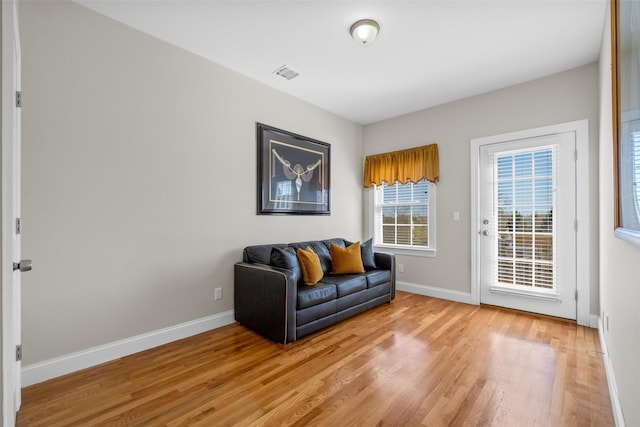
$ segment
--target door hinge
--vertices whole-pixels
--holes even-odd
[[[21,361],[22,359],[22,347],[21,345],[17,345],[16,348],[16,361]]]
[[[20,91],[16,91],[16,106],[17,108],[21,108],[22,106],[22,92]]]
[[[575,293],[575,300],[578,301],[578,290],[576,290]]]
[[[21,234],[22,227],[21,224],[21,218],[16,218],[15,231],[16,234],[19,235]]]
[[[578,159],[578,150],[576,150],[578,149],[574,150],[574,160],[577,161]]]
[[[577,231],[578,231],[578,220],[574,220],[574,230]]]

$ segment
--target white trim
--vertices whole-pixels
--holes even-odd
[[[443,299],[468,304],[473,304],[471,294],[463,292],[451,290],[435,287],[399,281],[396,284],[396,289],[399,290],[421,295]]]
[[[380,252],[389,252],[398,255],[418,257],[436,257],[437,251],[434,249],[427,249],[405,248],[397,246],[389,245],[380,245],[374,244],[374,250]]]
[[[578,294],[577,307],[577,324],[584,326],[590,325],[590,264],[590,226],[589,151],[588,120],[583,120],[566,124],[574,128],[576,133],[576,148],[578,152],[576,162],[576,219],[579,223],[576,236],[577,254],[576,278]]]
[[[614,236],[622,240],[635,245],[640,246],[640,233],[635,231],[619,227],[614,230]]]
[[[576,276],[578,295],[576,319],[579,325],[591,326],[590,301],[590,256],[589,167],[589,154],[588,119],[576,121],[474,139],[470,141],[471,214],[471,300],[473,304],[480,304],[480,267],[478,261],[480,240],[478,236],[480,225],[475,219],[479,218],[480,197],[479,160],[481,146],[506,141],[520,140],[539,136],[570,132],[576,132],[576,148],[578,152],[576,163],[577,184],[576,193],[576,212],[578,227],[576,238],[577,256],[577,265]]]
[[[591,316],[590,314],[590,320],[589,327],[592,328],[597,329],[599,326],[599,321],[600,317],[597,315],[592,314]]]
[[[618,394],[613,368],[609,356],[608,350],[604,336],[602,320],[599,316],[595,316],[597,320],[600,343],[608,385],[609,392],[615,424],[618,427],[626,427],[624,416]]]
[[[480,264],[478,260],[480,252],[480,246],[481,242],[477,235],[480,233],[480,225],[477,220],[480,216],[480,190],[479,186],[480,180],[480,153],[481,141],[473,138],[470,142],[470,158],[471,204],[470,222],[471,228],[471,296],[472,304],[480,305]]]
[[[234,323],[235,319],[233,310],[225,312],[147,333],[52,359],[22,367],[22,387],[28,386],[60,376],[126,356],[178,340]]]
[[[519,285],[511,287],[496,285],[489,288],[491,292],[504,294],[511,295],[515,295],[523,297],[527,297],[545,300],[558,302],[562,302],[562,299],[558,293],[552,292],[534,291],[522,289],[518,289]]]
[[[19,260],[19,240],[14,238],[15,220],[19,211],[19,183],[14,175],[20,171],[14,168],[19,167],[20,119],[20,111],[15,105],[15,94],[20,88],[20,68],[21,64],[20,41],[18,23],[18,6],[16,0],[2,1],[1,11],[2,46],[2,58],[1,83],[2,89],[1,146],[2,158],[1,187],[1,220],[0,245],[2,254],[1,275],[1,290],[2,320],[1,324],[2,334],[2,371],[1,388],[2,403],[1,416],[3,425],[15,425],[16,413],[21,406],[20,363],[15,357],[16,345],[20,344],[20,300],[19,273],[13,274],[13,262]]]

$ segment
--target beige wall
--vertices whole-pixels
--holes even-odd
[[[241,258],[241,250],[245,245],[343,236],[353,240],[362,238],[362,208],[361,183],[362,127],[69,2],[31,1],[21,3],[24,105],[23,114],[23,255],[34,260],[34,270],[23,278],[23,322],[24,364],[27,365],[233,309],[233,263]],[[331,143],[332,214],[320,217],[256,216],[256,121]],[[224,300],[214,301],[214,287],[223,287]]]
[[[612,119],[610,23],[608,14],[604,31],[600,59],[600,145],[599,149],[600,169],[600,303],[604,337],[617,386],[618,394],[627,427],[640,425],[640,271],[640,248],[614,237],[614,205],[613,178]]]
[[[470,139],[583,119],[589,119],[590,153],[591,229],[591,313],[598,313],[597,225],[598,221],[597,173],[598,109],[598,67],[595,63],[552,76],[365,126],[364,131],[364,155],[434,143],[439,144],[440,166],[440,181],[437,187],[437,256],[433,258],[398,256],[398,262],[404,264],[404,273],[398,273],[398,281],[467,293],[471,292],[470,225]],[[460,212],[460,222],[452,221],[453,211]]]

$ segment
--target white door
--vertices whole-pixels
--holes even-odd
[[[20,269],[14,269],[14,264],[26,270],[27,262],[20,260],[20,234],[16,224],[20,216],[20,139],[21,119],[16,96],[20,89],[20,47],[17,16],[17,1],[2,1],[2,162],[2,310],[3,358],[3,425],[14,425],[17,412],[21,403],[21,363],[17,355],[17,347],[21,341],[21,316]]]
[[[479,255],[480,302],[565,318],[576,319],[576,204],[576,132],[565,132],[535,137],[484,145],[480,147],[478,171],[479,179]]]

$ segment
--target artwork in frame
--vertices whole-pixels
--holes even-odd
[[[330,144],[295,134],[257,122],[257,196],[257,214],[330,215]]]
[[[612,50],[613,120],[614,159],[615,236],[640,246],[640,66],[640,30],[637,23],[640,22],[640,2],[624,0],[611,0]]]

